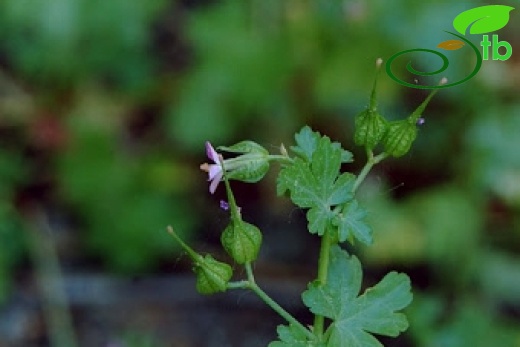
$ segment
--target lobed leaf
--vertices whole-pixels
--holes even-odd
[[[345,204],[338,216],[334,219],[333,224],[338,227],[338,239],[340,243],[350,239],[352,244],[354,238],[355,238],[367,245],[373,244],[372,234],[372,230],[364,220],[367,214],[366,210],[359,206],[358,201],[354,200],[352,202]]]
[[[292,146],[291,149],[294,152],[300,157],[306,161],[312,161],[312,157],[318,146],[319,141],[321,137],[319,133],[312,131],[310,127],[305,126],[299,132],[295,134],[295,139],[297,146]],[[335,148],[341,150],[341,163],[348,163],[353,162],[353,156],[351,152],[344,150],[338,142],[333,142],[332,145]]]
[[[277,327],[277,331],[280,341],[275,341],[270,343],[267,347],[325,347],[325,345],[316,343],[308,340],[306,336],[298,329],[292,325],[287,326],[285,325],[280,325]]]
[[[323,285],[312,283],[302,296],[304,302],[313,313],[325,316],[333,320],[329,328],[330,336],[327,347],[381,347],[382,345],[371,333],[395,337],[408,328],[408,323],[404,314],[397,312],[407,306],[412,299],[410,280],[406,275],[394,272],[389,273],[375,286],[366,290],[362,295],[358,296],[362,280],[362,272],[359,260],[354,256],[350,256],[336,245],[331,249],[330,264],[327,282]]]
[[[345,203],[353,198],[352,189],[354,182],[354,175],[347,173],[339,174],[343,154],[341,148],[325,136],[320,138],[317,142],[312,144],[312,155],[309,161],[302,158],[296,158],[293,163],[281,170],[277,182],[277,191],[280,196],[288,191],[293,202],[301,208],[310,208],[307,214],[310,232],[322,235],[334,215],[330,207]],[[309,131],[302,130],[305,138],[309,139],[314,137]],[[305,155],[311,153],[309,145],[308,150]]]
[[[295,134],[295,140],[297,145],[290,148],[298,155],[307,161],[311,161],[313,154],[317,147],[318,142],[320,138],[319,133],[311,131],[311,127],[305,126],[299,132]]]

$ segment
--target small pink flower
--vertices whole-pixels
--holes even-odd
[[[219,183],[222,179],[223,175],[223,171],[221,163],[222,158],[215,150],[210,143],[211,142],[206,141],[205,145],[208,158],[212,160],[214,164],[210,164],[206,163],[200,165],[200,169],[208,173],[208,181],[211,181],[209,188],[210,193],[213,194],[216,190]]]

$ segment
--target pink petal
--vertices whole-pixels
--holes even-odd
[[[221,179],[223,176],[221,171],[217,176],[215,176],[211,182],[209,189],[210,193],[213,194],[214,194]]]
[[[219,165],[215,164],[211,164],[210,163],[208,172],[209,176],[208,180],[213,180],[218,174],[222,174],[222,167]]]
[[[205,145],[206,149],[206,153],[209,159],[213,160],[214,163],[219,164],[220,162],[219,158],[217,153],[209,141],[206,141]]]

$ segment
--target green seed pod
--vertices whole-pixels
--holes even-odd
[[[371,150],[379,143],[386,133],[388,127],[388,123],[376,110],[369,107],[360,113],[355,118],[355,131],[354,140],[356,145],[363,146],[370,150]]]
[[[417,135],[417,128],[415,123],[412,118],[404,120],[396,121],[390,123],[387,133],[383,141],[385,152],[389,155],[394,157],[398,157],[402,156],[408,152],[411,146]]]
[[[232,268],[228,264],[217,261],[210,255],[203,256],[197,253],[190,247],[176,234],[171,226],[167,227],[168,232],[182,247],[187,253],[193,262],[193,270],[196,274],[197,278],[196,286],[197,290],[200,294],[211,294],[226,291],[228,283],[232,276]]]
[[[233,219],[221,235],[221,243],[226,251],[238,264],[242,264],[254,261],[257,257],[262,241],[262,235],[259,229],[254,225],[247,223],[240,219]]]
[[[197,276],[196,287],[197,291],[201,294],[207,295],[226,291],[228,282],[229,282],[232,276],[232,269],[230,265],[216,260],[210,255],[206,255],[205,257],[200,256],[194,259],[194,265],[193,269]]]
[[[371,94],[369,106],[355,117],[355,131],[354,140],[356,145],[365,146],[366,149],[371,150],[380,142],[385,135],[388,127],[388,122],[377,111],[377,97],[376,93],[377,87],[377,81],[380,69],[383,61],[380,57],[376,61],[376,73]]]

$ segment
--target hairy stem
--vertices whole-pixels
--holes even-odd
[[[384,152],[376,156],[374,156],[372,151],[367,151],[367,155],[368,157],[367,162],[358,176],[354,184],[352,191],[354,193],[365,179],[368,174],[371,170],[373,166],[381,161],[387,157],[387,154],[385,153]]]
[[[269,155],[268,158],[269,161],[277,161],[281,163],[282,164],[292,164],[294,161],[294,159],[285,155]]]
[[[329,264],[330,258],[330,250],[332,243],[330,232],[329,230],[326,230],[321,240],[321,244],[319,257],[318,264],[318,272],[317,279],[320,286],[325,285],[327,281]],[[323,334],[324,326],[324,316],[320,315],[315,315],[314,320],[314,326],[313,331],[316,336],[321,339]]]
[[[248,289],[252,291],[262,300],[270,307],[290,324],[298,329],[307,336],[310,341],[315,340],[315,335],[275,301],[257,285],[252,270],[251,263],[245,263],[245,268],[247,276],[247,280],[232,282],[228,283],[228,289]]]
[[[320,286],[324,286],[327,281],[330,258],[330,249],[332,245],[331,230],[327,229],[322,238],[318,266],[318,273],[317,280]],[[358,176],[354,184],[352,191],[354,193],[366,177],[374,165],[380,162],[387,156],[384,152],[376,156],[374,156],[372,151],[367,151],[367,155],[368,157],[367,162]],[[324,333],[324,325],[325,317],[320,315],[315,315],[313,332],[320,340],[324,340],[323,331]]]

